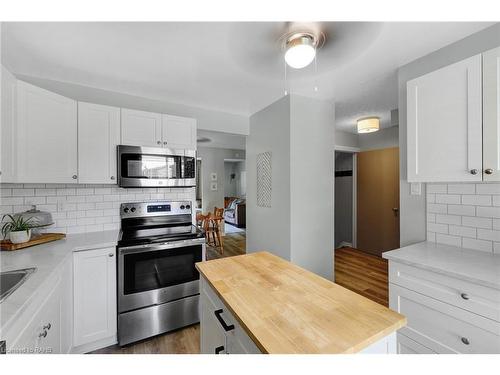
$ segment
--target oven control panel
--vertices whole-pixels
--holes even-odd
[[[162,201],[160,202],[144,202],[122,203],[120,207],[120,216],[123,218],[156,216],[177,215],[183,214],[184,215],[192,213],[192,203],[189,201]]]

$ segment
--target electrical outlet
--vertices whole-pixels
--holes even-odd
[[[415,182],[410,184],[410,194],[413,195],[421,195],[421,183],[419,182]]]

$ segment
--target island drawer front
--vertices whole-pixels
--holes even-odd
[[[438,354],[432,350],[402,334],[398,332],[397,335],[397,353],[400,354]]]
[[[496,321],[500,322],[500,290],[468,282],[460,279],[447,276],[415,267],[391,261],[389,269],[389,282],[431,297]]]
[[[204,277],[200,277],[201,282],[202,298],[207,297],[213,306],[211,306],[214,310],[223,309],[222,317],[227,325],[234,325],[234,329],[226,333],[227,337],[227,354],[260,354],[261,352],[236,319],[223,302],[216,294],[208,282]]]
[[[407,326],[401,329],[400,333],[439,353],[482,353],[486,354],[495,353],[500,353],[500,323],[483,317],[396,285],[390,283],[390,308],[399,312],[407,317],[408,322]]]

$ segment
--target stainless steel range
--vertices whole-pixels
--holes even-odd
[[[118,247],[118,341],[121,346],[156,335],[199,322],[199,274],[194,264],[205,259],[205,240],[203,231],[192,225],[192,207],[190,201],[161,201],[163,202],[125,203],[121,205],[121,230]]]

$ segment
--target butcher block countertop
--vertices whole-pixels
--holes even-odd
[[[249,254],[196,263],[196,267],[209,283],[248,334],[263,353],[311,353],[356,353],[406,325],[406,317],[317,275],[267,252]]]

